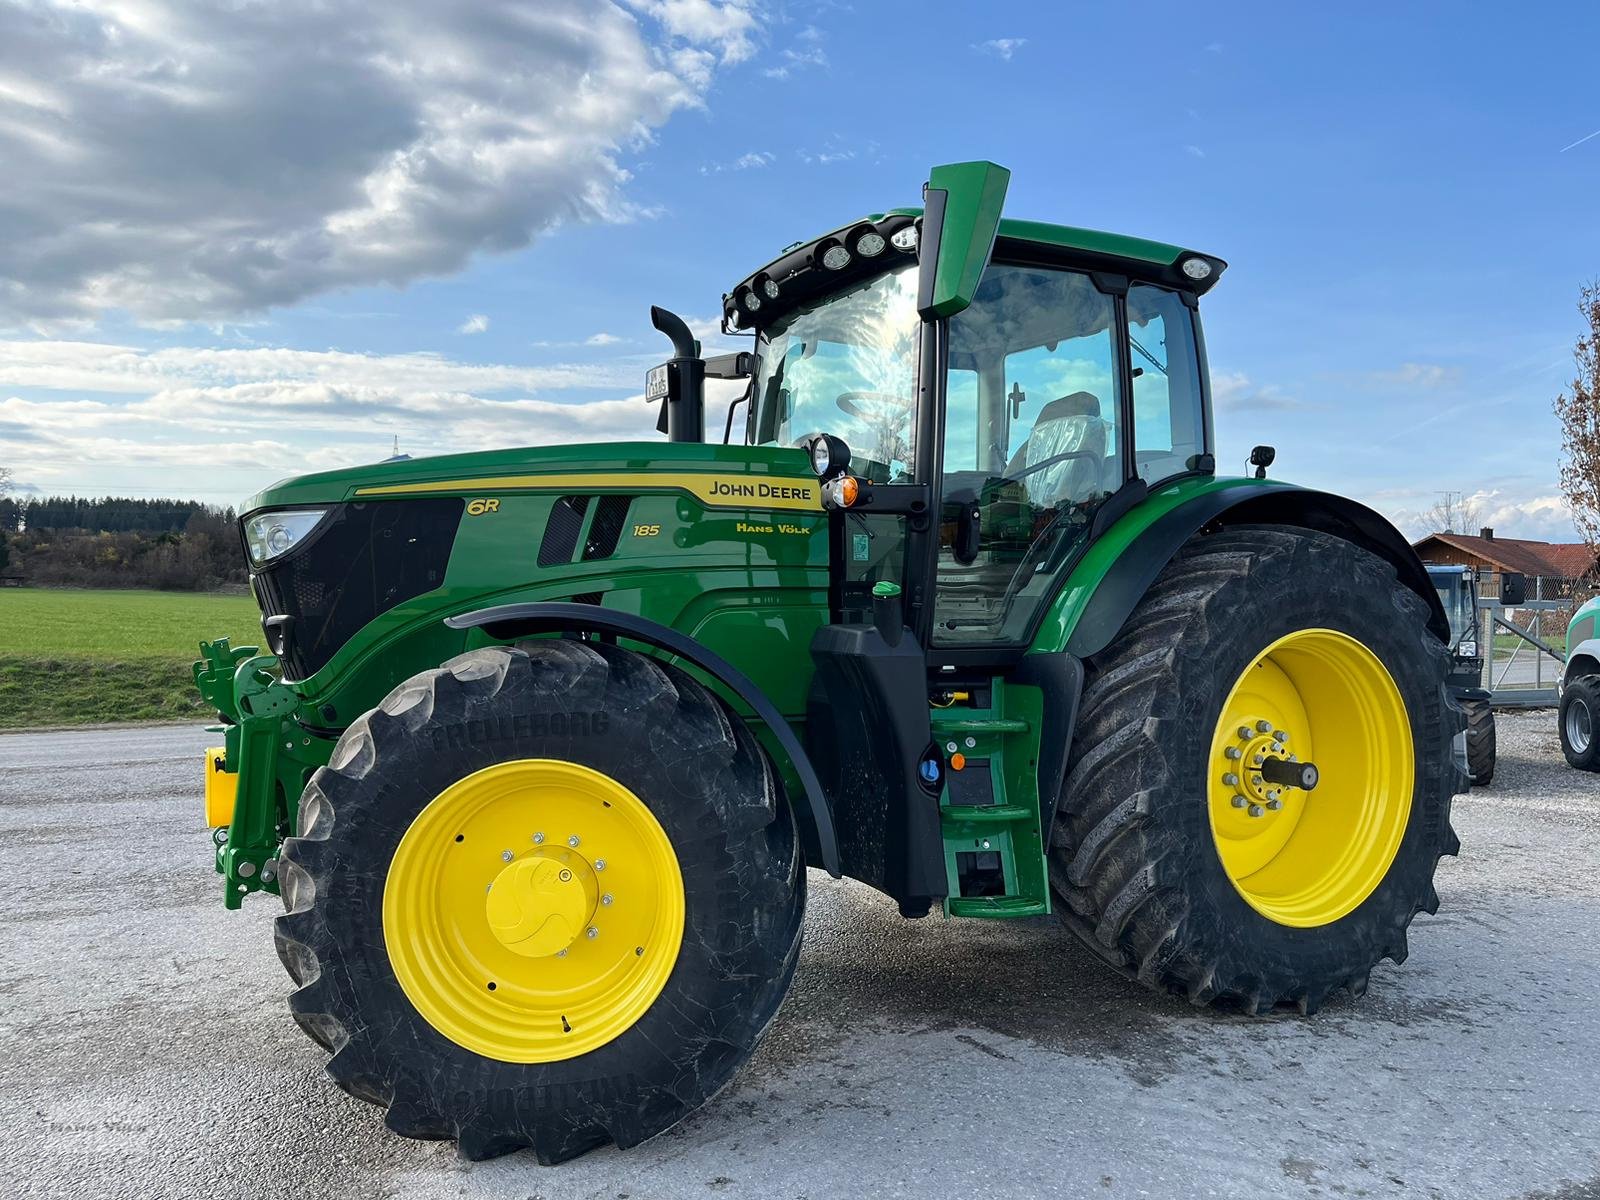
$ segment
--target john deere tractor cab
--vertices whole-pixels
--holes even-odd
[[[1466,749],[1471,784],[1484,787],[1492,781],[1496,760],[1496,729],[1490,689],[1484,686],[1485,650],[1492,651],[1493,629],[1480,630],[1479,583],[1477,571],[1471,566],[1429,563],[1426,570],[1435,587],[1450,624],[1452,668],[1448,682],[1467,719]],[[1506,572],[1501,575],[1502,604],[1513,605],[1525,599],[1525,580],[1521,574]]]
[[[456,1140],[469,1158],[529,1147],[545,1162],[658,1134],[712,1096],[748,1057],[784,998],[798,960],[808,867],[860,880],[893,899],[906,919],[1005,919],[1052,912],[1111,968],[1162,992],[1254,1013],[1287,1004],[1311,1013],[1337,988],[1360,994],[1378,960],[1404,960],[1412,916],[1438,907],[1431,879],[1439,855],[1456,852],[1449,801],[1465,787],[1462,716],[1449,687],[1451,628],[1426,572],[1396,529],[1356,502],[1264,478],[1271,450],[1258,448],[1256,478],[1217,477],[1199,302],[1225,270],[1221,259],[1173,245],[1001,217],[1009,174],[989,162],[935,167],[919,206],[870,215],[789,247],[724,297],[724,326],[750,348],[706,361],[680,319],[654,311],[675,353],[647,382],[668,441],[487,451],[387,463],[288,479],[248,502],[241,523],[268,651],[205,643],[196,682],[224,719],[225,743],[207,757],[207,810],[228,906],[259,890],[283,895],[277,949],[297,985],[290,1007],[342,1088],[381,1107],[396,1133]],[[748,379],[745,394],[706,441],[705,378]]]

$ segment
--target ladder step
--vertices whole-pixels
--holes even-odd
[[[1000,823],[1018,820],[1038,821],[1038,808],[1026,805],[1003,804],[999,805],[971,806],[950,805],[941,809],[941,815],[946,823],[974,822],[979,823]]]
[[[999,897],[965,898],[953,897],[947,900],[949,915],[956,917],[985,917],[996,918],[1046,914],[1050,911],[1048,902],[1029,899],[1024,897]]]
[[[935,714],[931,720],[932,728],[937,733],[1005,734],[1026,732],[1030,727],[1028,722],[1020,719],[994,718],[951,719]]]

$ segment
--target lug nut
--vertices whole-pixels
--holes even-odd
[[[556,952],[556,957],[566,957],[568,953],[568,949],[564,948]]]
[[[511,849],[504,849],[501,855],[502,861],[509,863],[516,857]]]
[[[566,840],[569,847],[574,848],[578,847],[580,843],[580,838],[576,835],[572,835]]]
[[[1267,792],[1267,798],[1269,802],[1275,801],[1279,800],[1281,793],[1278,789],[1272,789]]]
[[[614,897],[608,893],[602,895],[600,901],[602,905],[607,906],[612,905]]]
[[[1248,815],[1253,818],[1257,818],[1262,816],[1264,811],[1261,806],[1252,804],[1248,810]]]
[[[1239,794],[1234,794],[1231,799],[1231,805],[1235,808],[1241,808],[1245,807],[1246,803],[1245,797]]]
[[[1254,755],[1252,760],[1254,765],[1259,766],[1265,762],[1264,755],[1258,753]]]
[[[532,835],[532,840],[533,844],[538,845],[542,844],[545,840],[545,836],[543,832],[537,832]]]
[[[1253,737],[1253,731],[1247,726],[1240,726],[1237,731],[1238,735],[1241,740],[1248,741]]]
[[[594,860],[593,869],[597,871],[605,870],[606,866],[606,860],[602,858]]]
[[[1222,781],[1226,786],[1233,787],[1238,786],[1239,778],[1237,774],[1229,772],[1222,775]]]
[[[1262,733],[1269,733],[1273,728],[1271,723],[1264,720],[1256,721],[1256,730]]]
[[[1238,747],[1228,746],[1224,752],[1226,757],[1232,760],[1236,760],[1242,758],[1242,752]]]
[[[1286,742],[1289,738],[1289,734],[1285,731],[1274,731],[1274,739],[1281,743]]]
[[[593,939],[598,936],[598,931],[596,927],[591,926],[587,928],[586,934],[588,938]]]
[[[1274,798],[1273,799],[1269,799],[1266,807],[1271,810],[1276,811],[1281,810],[1282,806],[1282,800]]]

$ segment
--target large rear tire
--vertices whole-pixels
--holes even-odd
[[[1427,628],[1427,608],[1385,562],[1350,542],[1305,529],[1250,526],[1195,537],[1164,570],[1111,645],[1091,661],[1062,807],[1052,840],[1049,869],[1065,923],[1110,965],[1154,988],[1182,994],[1198,1005],[1222,1000],[1256,1013],[1288,1001],[1310,1013],[1338,986],[1361,994],[1377,961],[1406,958],[1406,929],[1416,913],[1438,908],[1432,879],[1438,858],[1460,848],[1449,822],[1451,798],[1468,787],[1452,751],[1463,720],[1446,687],[1448,651]],[[1311,789],[1279,787],[1254,776],[1256,755],[1286,763],[1294,747],[1322,773]]]
[[[1494,777],[1497,753],[1495,715],[1492,707],[1487,700],[1469,700],[1462,703],[1467,723],[1467,735],[1466,740],[1469,776],[1474,787],[1488,786]]]
[[[410,1137],[457,1140],[463,1155],[476,1160],[531,1146],[542,1163],[559,1162],[611,1141],[625,1148],[661,1132],[709,1099],[747,1059],[778,1009],[794,974],[800,943],[805,877],[793,820],[764,754],[746,726],[701,685],[676,667],[611,645],[545,640],[470,652],[410,679],[350,727],[301,799],[297,835],[284,845],[277,948],[297,985],[290,1006],[303,1031],[333,1053],[327,1072],[347,1092],[384,1108],[389,1128]]]

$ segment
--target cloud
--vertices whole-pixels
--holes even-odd
[[[991,55],[1006,61],[1010,61],[1016,51],[1026,44],[1027,38],[996,38],[973,44],[972,48],[980,53]]]
[[[1205,152],[1201,147],[1191,144],[1184,145],[1185,152],[1195,158],[1204,159],[1206,156]]]
[[[827,68],[828,59],[823,49],[817,45],[813,45],[808,48],[786,48],[780,52],[780,64],[764,69],[763,74],[770,78],[779,79],[788,79],[794,72],[810,68]]]
[[[737,171],[766,168],[777,159],[774,153],[767,151],[748,152],[729,162],[716,162],[704,164],[700,167],[700,174],[705,175],[717,174],[726,171]]]
[[[1481,513],[1481,525],[1493,528],[1497,537],[1572,543],[1578,539],[1571,512],[1564,498],[1537,481],[1517,479],[1480,489],[1464,497],[1463,503]],[[1412,540],[1436,531],[1429,515],[1439,493],[1417,489],[1392,489],[1366,497],[1367,502],[1382,512]]]
[[[1392,370],[1375,372],[1369,377],[1376,383],[1414,388],[1432,389],[1454,385],[1460,381],[1462,372],[1458,367],[1421,363],[1407,362]]]
[[[159,468],[162,487],[201,494],[217,492],[217,468],[227,469],[228,495],[246,492],[284,475],[382,458],[394,436],[414,455],[501,446],[654,439],[653,417],[639,395],[640,373],[632,364],[608,362],[525,366],[464,362],[432,354],[379,355],[324,351],[172,347],[156,350],[95,342],[0,341],[0,459],[34,486],[92,489],[134,473],[142,484]],[[45,395],[9,395],[7,388]]]
[[[1306,403],[1287,394],[1277,385],[1256,385],[1246,374],[1235,372],[1213,372],[1211,381],[1214,406],[1219,411],[1245,412],[1254,411],[1286,411],[1309,407]]]
[[[457,329],[460,334],[471,335],[482,333],[489,329],[490,319],[484,314],[473,314]]]
[[[699,104],[715,70],[754,54],[755,19],[748,0],[542,0],[536,5],[444,5],[425,0],[283,0],[273,4],[181,5],[174,0],[42,2],[0,7],[0,160],[7,164],[0,206],[0,328],[57,328],[120,309],[149,322],[204,320],[256,312],[332,289],[409,281],[459,270],[474,254],[513,251],[560,224],[635,217],[623,158],[680,109]]]
[[[622,342],[622,337],[606,332],[597,332],[585,340],[584,345],[602,347]]]

